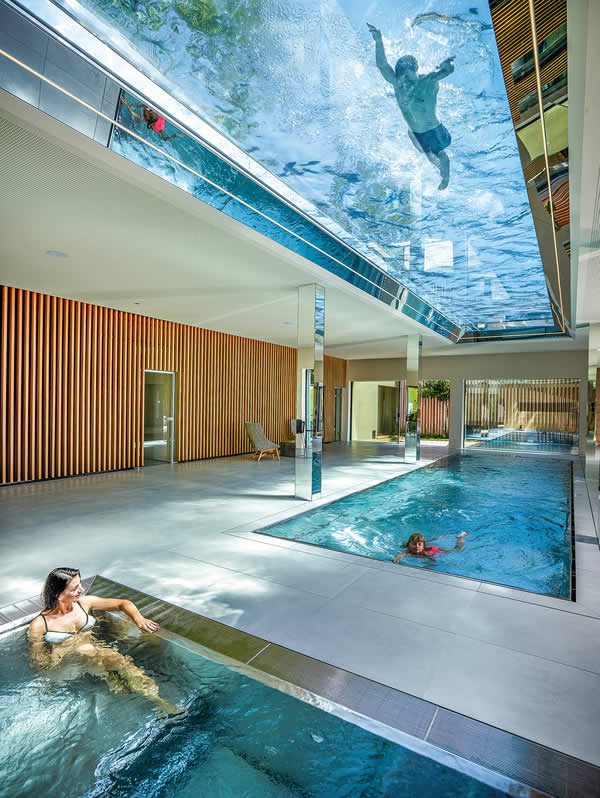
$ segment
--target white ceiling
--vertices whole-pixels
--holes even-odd
[[[290,346],[296,343],[296,286],[318,281],[326,288],[326,352],[350,359],[402,356],[402,336],[420,331],[427,354],[475,354],[587,348],[587,341],[526,341],[456,346],[416,324],[325,271],[4,92],[0,91],[0,216],[1,222],[0,283]],[[48,257],[47,250],[68,252],[69,258]]]

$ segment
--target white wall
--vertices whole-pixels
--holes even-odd
[[[422,358],[422,379],[450,379],[452,384],[450,407],[450,446],[459,446],[462,435],[462,401],[463,381],[467,379],[520,378],[524,379],[577,378],[581,379],[580,406],[580,454],[584,455],[587,429],[587,396],[588,354],[587,349],[563,352],[533,352],[485,355],[463,355],[457,354]],[[388,359],[348,360],[347,381],[401,380],[405,378],[406,359]]]
[[[377,431],[379,406],[379,385],[395,387],[395,381],[366,382],[355,386],[352,395],[352,440],[367,441],[373,439],[372,431]]]

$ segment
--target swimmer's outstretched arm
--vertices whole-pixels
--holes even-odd
[[[426,78],[432,79],[438,81],[450,75],[455,71],[454,60],[454,56],[451,56],[443,61],[439,66],[438,69],[428,74]]]
[[[140,630],[150,632],[154,632],[158,630],[159,624],[149,619],[144,618],[134,603],[126,599],[104,598],[92,595],[88,595],[80,598],[80,603],[86,612],[90,610],[121,611],[128,615]]]
[[[380,30],[374,26],[367,23],[367,26],[376,44],[376,64],[385,80],[393,84],[396,82],[396,76],[394,71],[388,62],[385,53],[384,45],[382,39],[382,35]]]
[[[464,540],[468,533],[465,530],[456,536],[456,544],[454,548],[450,549],[440,549],[440,551],[451,552],[460,550],[464,544]]]
[[[132,115],[133,116],[139,120],[142,120],[142,115],[139,114],[134,111],[128,103],[124,96],[122,100],[124,104],[128,109]],[[140,105],[135,107],[144,107]]]
[[[408,550],[403,550],[395,556],[392,560],[393,563],[398,564],[404,557],[408,555]]]

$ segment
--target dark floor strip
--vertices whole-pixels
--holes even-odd
[[[597,546],[599,543],[598,538],[594,536],[580,534],[576,534],[575,537],[576,542],[587,544],[593,544]]]

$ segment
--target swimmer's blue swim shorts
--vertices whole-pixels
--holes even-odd
[[[442,123],[439,126],[431,130],[420,133],[413,131],[415,137],[419,143],[424,153],[432,153],[437,154],[450,145],[452,139],[450,134]]]

